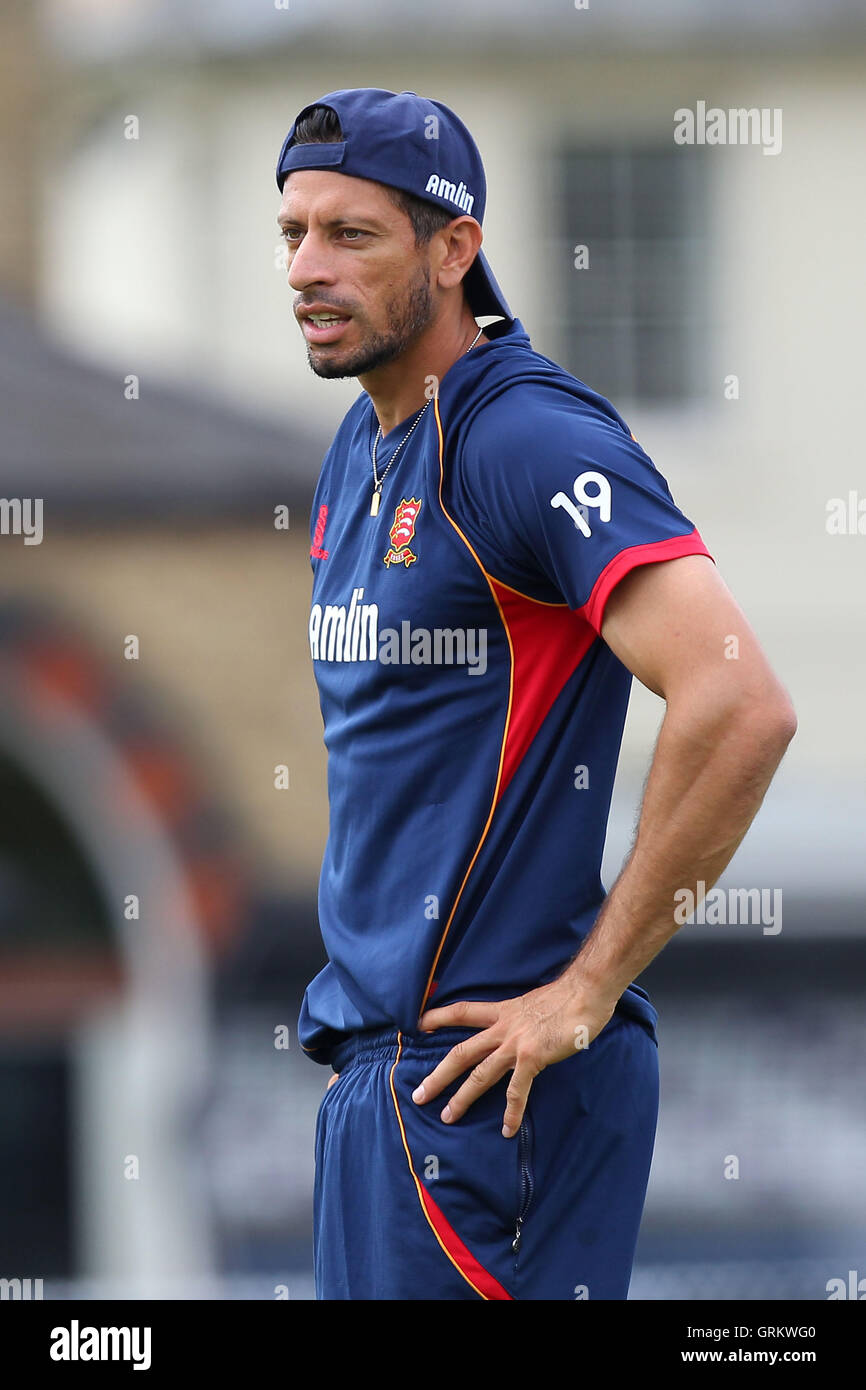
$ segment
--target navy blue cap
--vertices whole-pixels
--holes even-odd
[[[281,192],[287,175],[295,169],[331,169],[347,175],[372,180],[408,192],[458,216],[469,215],[482,224],[486,200],[486,181],[480,153],[468,129],[445,104],[410,92],[395,93],[385,89],[365,88],[334,91],[305,106],[298,114],[282,146],[277,165],[277,183]],[[464,277],[467,299],[474,316],[513,316],[481,250]],[[316,106],[329,107],[339,119],[343,140],[337,143],[293,144],[296,124]]]

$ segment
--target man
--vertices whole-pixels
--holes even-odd
[[[746,832],[796,726],[793,710],[698,534],[612,404],[533,349],[480,251],[486,186],[479,152],[465,126],[439,101],[364,88],[330,93],[300,112],[281,149],[277,173],[290,283],[312,370],[321,377],[356,376],[362,388],[325,457],[313,506],[310,641],[329,757],[330,831],[320,880],[319,917],[329,962],[306,990],[299,1027],[303,1048],[334,1071],[317,1116],[314,1240],[317,1296],[359,1299],[625,1299],[654,1144],[658,1097],[656,1011],[635,979],[673,934],[676,891],[714,883]],[[599,880],[605,830],[632,673],[667,702],[633,850],[609,896]],[[530,257],[537,211],[514,208],[513,231]]]

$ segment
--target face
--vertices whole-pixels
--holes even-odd
[[[381,184],[327,170],[295,170],[286,178],[278,221],[287,247],[289,283],[297,293],[293,308],[307,343],[309,365],[319,377],[358,377],[402,355],[428,326],[434,316],[429,246],[416,248],[410,218],[395,206]]]

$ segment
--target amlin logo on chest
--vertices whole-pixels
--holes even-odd
[[[401,622],[399,631],[395,628],[379,628],[379,604],[363,602],[364,588],[354,588],[349,605],[313,605],[310,613],[309,636],[311,655],[314,661],[345,662],[378,661],[383,664],[418,665],[466,665],[468,675],[483,675],[487,668],[487,630],[483,628],[433,628],[413,627],[407,619]]]

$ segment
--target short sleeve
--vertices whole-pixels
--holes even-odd
[[[711,556],[693,522],[677,508],[666,482],[622,420],[603,398],[584,399],[546,384],[511,388],[480,409],[465,430],[449,494],[469,539],[491,576],[536,599],[564,603],[581,614],[600,633],[606,600],[618,582],[639,565],[695,554]]]

